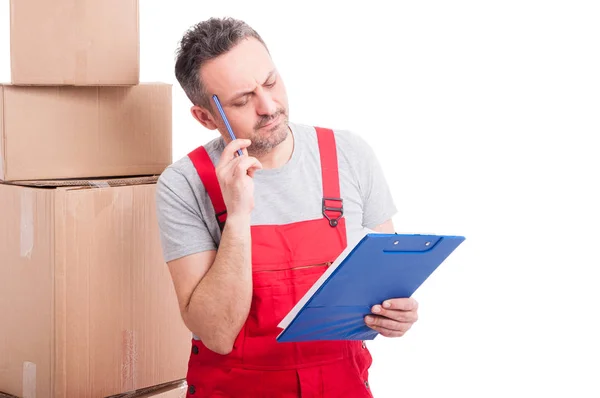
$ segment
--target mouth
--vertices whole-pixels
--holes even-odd
[[[281,115],[279,114],[272,120],[268,123],[260,127],[260,129],[272,127],[277,124],[280,120],[281,119]]]

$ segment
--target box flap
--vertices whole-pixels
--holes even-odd
[[[46,396],[51,387],[55,354],[53,342],[55,305],[54,294],[54,221],[55,195],[52,191],[10,186],[0,184],[0,391],[22,397],[33,397],[37,388],[38,397]]]
[[[162,257],[155,202],[155,184],[66,191],[60,188],[56,191],[55,275],[62,277],[55,280],[57,309],[56,341],[61,345],[64,361],[57,366],[56,375],[62,375],[55,388],[56,392],[65,391],[67,397],[80,397],[91,385],[93,396],[103,397],[153,386],[185,377],[186,359],[189,355],[189,344],[191,334],[181,319],[171,277]]]

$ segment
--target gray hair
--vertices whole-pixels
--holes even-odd
[[[176,53],[175,74],[178,81],[191,102],[195,105],[204,107],[211,110],[209,96],[200,78],[200,69],[203,63],[227,52],[241,41],[247,38],[254,38],[258,40],[267,48],[264,42],[258,33],[243,21],[229,18],[210,18],[191,27],[184,35],[180,42]]]

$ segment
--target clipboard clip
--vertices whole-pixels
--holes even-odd
[[[335,227],[338,225],[339,219],[343,216],[344,212],[343,205],[343,199],[339,198],[323,197],[322,204],[322,212],[325,218],[328,220],[331,227]],[[331,207],[327,206],[326,202],[327,200],[340,202],[340,207]],[[330,217],[327,213],[327,211],[339,212],[338,216],[334,218]]]

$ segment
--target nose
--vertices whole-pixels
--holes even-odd
[[[256,110],[259,116],[268,116],[274,114],[277,110],[277,105],[272,96],[272,94],[264,90],[260,90],[257,94],[255,98],[256,98]]]

